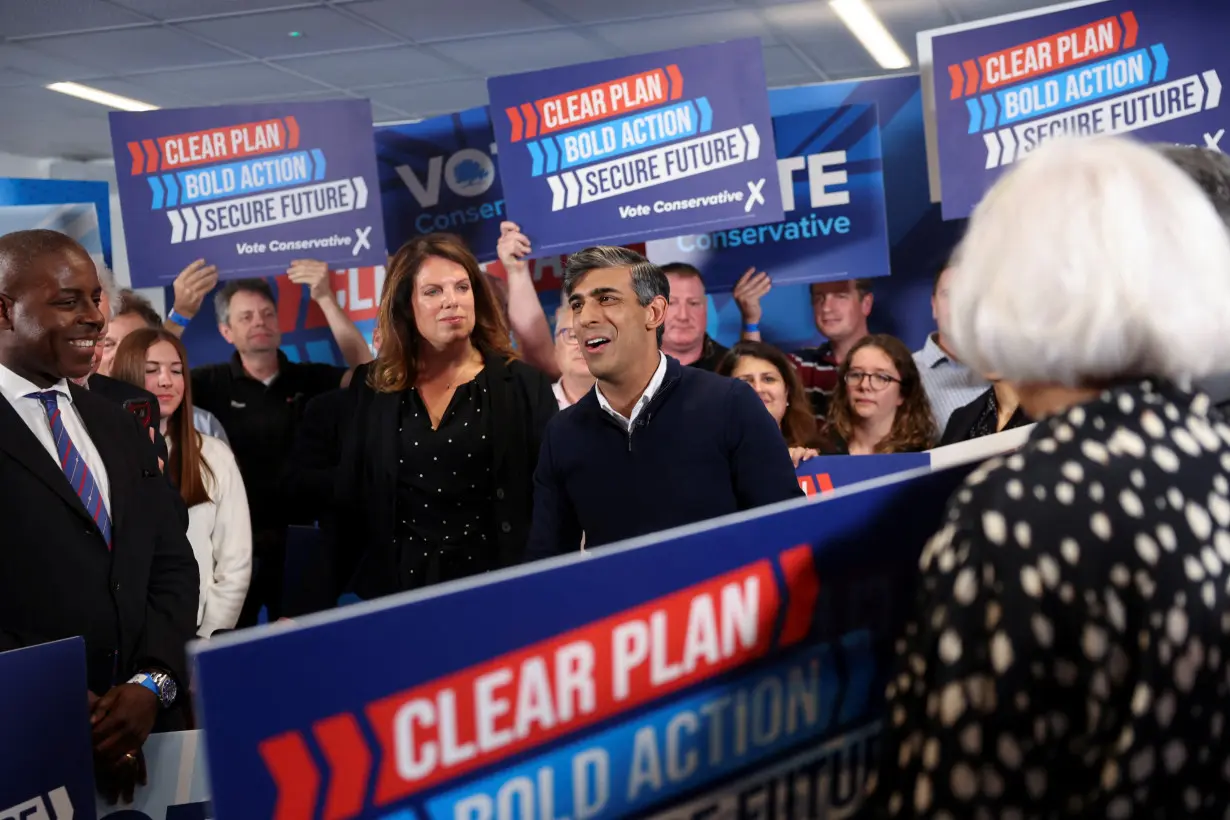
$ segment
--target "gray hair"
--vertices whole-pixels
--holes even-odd
[[[669,302],[670,294],[669,281],[661,268],[633,250],[617,246],[592,246],[569,256],[563,279],[565,297],[570,297],[579,280],[594,269],[629,268],[631,273],[632,286],[640,306],[647,306],[659,295]],[[658,326],[657,339],[660,346],[664,332],[664,326]]]
[[[91,255],[95,263],[100,286],[107,297],[110,310],[110,314],[107,319],[114,318],[120,301],[120,290],[113,273],[100,256]]]
[[[234,295],[239,292],[250,292],[263,296],[275,305],[277,301],[273,290],[266,280],[254,278],[229,280],[215,296],[214,301],[217,325],[229,325],[229,306]]]
[[[1195,146],[1172,144],[1156,144],[1155,148],[1188,175],[1203,191],[1209,199],[1226,225],[1230,229],[1230,157],[1217,150]]]

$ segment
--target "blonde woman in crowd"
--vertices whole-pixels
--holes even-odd
[[[1230,362],[1230,238],[1213,207],[1184,173],[1152,150],[1126,140],[1103,138],[1049,142],[1000,179],[974,212],[950,291],[951,336],[961,360],[1012,382],[1024,412],[1039,421],[1022,450],[976,469],[950,502],[946,523],[923,551],[918,598],[888,679],[885,753],[875,801],[880,812],[896,817],[1223,817],[1230,808],[1230,653],[1230,428],[1188,384]]]

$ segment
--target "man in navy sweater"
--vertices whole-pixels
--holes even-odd
[[[574,330],[597,387],[554,418],[547,427],[534,480],[534,514],[526,556],[532,560],[578,550],[583,536],[589,548],[802,496],[783,435],[748,384],[684,365],[660,352],[670,286],[661,269],[633,251],[617,247],[592,247],[569,257],[563,285],[574,319]]]

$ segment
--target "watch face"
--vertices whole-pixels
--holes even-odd
[[[151,676],[158,687],[160,702],[164,708],[170,706],[175,700],[177,696],[177,684],[170,676],[160,673],[156,673]]]

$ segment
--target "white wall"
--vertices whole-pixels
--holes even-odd
[[[112,250],[112,266],[117,281],[122,286],[128,286],[131,282],[114,164],[111,160],[83,162],[59,159],[25,157],[0,153],[0,177],[12,177],[67,180],[102,181],[109,183]],[[143,288],[138,291],[151,301],[156,310],[165,314],[164,291],[160,288]]]

